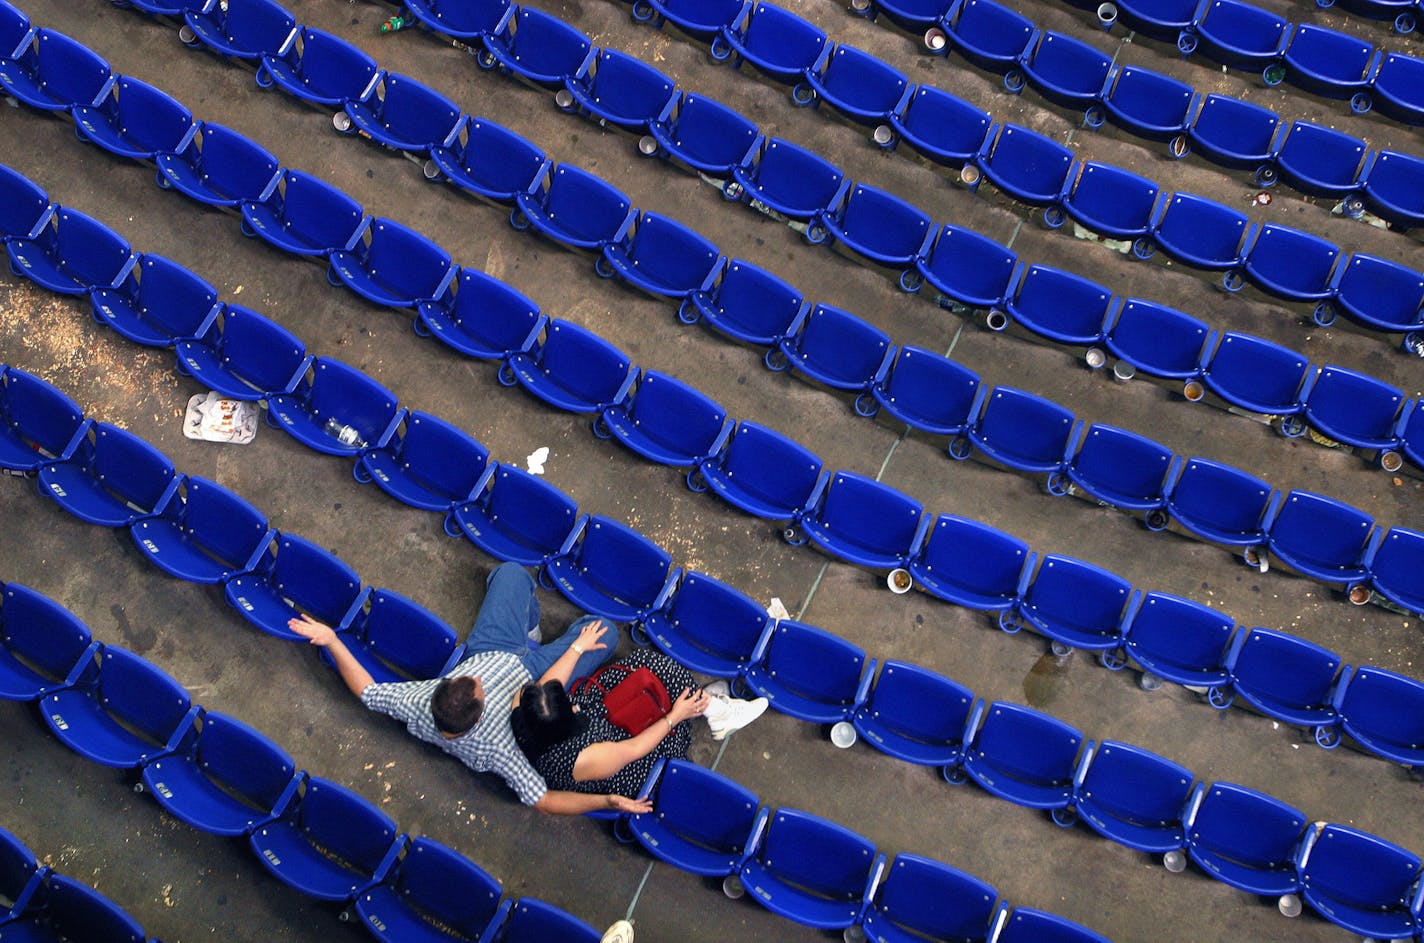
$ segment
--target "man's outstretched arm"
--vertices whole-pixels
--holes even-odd
[[[359,698],[366,688],[374,683],[374,679],[355,657],[331,627],[303,613],[301,617],[289,620],[288,627],[294,632],[308,639],[310,643],[326,650],[332,659],[341,678],[351,692]]]
[[[541,813],[560,815],[579,815],[594,811],[611,810],[627,813],[643,813],[650,812],[652,807],[651,801],[647,799],[632,799],[616,794],[589,794],[559,790],[550,790],[532,807]]]

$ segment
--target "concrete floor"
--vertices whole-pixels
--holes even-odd
[[[353,363],[395,392],[402,404],[449,418],[509,462],[549,446],[548,478],[589,510],[625,520],[695,567],[856,642],[876,657],[910,660],[949,674],[986,698],[1029,702],[1095,737],[1128,740],[1181,762],[1202,778],[1263,789],[1320,819],[1359,827],[1420,852],[1424,847],[1417,786],[1401,768],[1348,748],[1325,754],[1300,733],[1240,710],[1217,712],[1184,689],[1138,690],[1134,672],[1109,673],[1081,653],[1057,661],[1039,637],[1002,635],[988,619],[918,593],[895,598],[875,576],[783,543],[769,526],[683,487],[681,476],[590,435],[587,424],[497,384],[494,370],[415,337],[407,320],[326,285],[321,269],[241,236],[235,219],[155,188],[151,170],[76,142],[68,122],[0,106],[0,160],[44,186],[54,200],[100,217],[134,244],[190,266],[230,300],[258,308],[295,331],[313,352]],[[171,27],[97,0],[24,0],[33,21],[83,40],[120,71],[168,89],[200,116],[248,133],[287,165],[322,175],[380,214],[424,230],[463,264],[482,267],[534,298],[546,313],[594,328],[644,366],[674,373],[719,400],[733,416],[773,425],[810,447],[831,467],[878,476],[939,512],[963,513],[1022,536],[1036,551],[1071,553],[1119,572],[1133,583],[1217,605],[1241,624],[1286,628],[1360,663],[1420,675],[1424,653],[1416,621],[1375,607],[1355,608],[1317,584],[1274,570],[1262,575],[1221,550],[1171,534],[1153,534],[1113,510],[1050,496],[1028,478],[946,458],[939,444],[854,415],[846,399],[761,366],[759,354],[676,322],[670,307],[595,277],[590,260],[509,228],[503,212],[423,180],[418,166],[330,128],[330,116],[254,87],[251,72],[180,46]],[[102,641],[132,648],[172,674],[206,707],[241,717],[281,743],[302,767],[377,800],[404,830],[450,844],[500,879],[507,894],[539,896],[600,927],[631,912],[641,941],[824,940],[611,839],[603,823],[547,819],[521,808],[495,779],[475,775],[361,708],[309,650],[255,633],[210,590],[171,579],[144,564],[126,535],[105,533],[73,519],[18,478],[1,479],[0,579],[26,584],[72,608]],[[1150,382],[1115,385],[1070,354],[982,330],[749,210],[730,206],[699,180],[637,155],[633,139],[556,112],[549,97],[477,68],[468,56],[425,33],[377,34],[391,8],[366,0],[288,0],[297,19],[358,43],[390,70],[408,73],[624,189],[636,205],[688,221],[730,254],[763,264],[808,293],[867,317],[902,342],[948,351],[993,384],[1012,384],[1057,400],[1081,417],[1145,432],[1178,452],[1231,461],[1283,488],[1319,490],[1365,509],[1382,524],[1420,527],[1421,482],[1203,406]],[[1338,941],[1344,933],[1309,913],[1295,920],[1192,869],[1178,875],[1081,827],[1058,829],[1045,817],[858,746],[839,752],[818,728],[772,713],[722,746],[699,734],[692,756],[743,783],[772,805],[803,808],[857,829],[885,851],[926,853],[989,880],[1007,900],[1070,917],[1120,942]],[[44,293],[0,273],[0,361],[34,371],[69,392],[91,416],[124,425],[167,453],[182,472],[211,477],[247,496],[279,527],[333,549],[371,584],[409,595],[461,629],[473,619],[492,560],[442,533],[438,517],[403,507],[351,478],[348,463],[319,455],[265,426],[250,446],[216,445],[182,438],[179,415],[198,386],[173,372],[170,353],[138,348],[90,321],[87,304]],[[363,932],[270,878],[242,845],[197,833],[164,815],[115,773],[83,762],[50,738],[30,708],[0,704],[9,828],[58,869],[94,882],[162,940],[356,941]],[[869,146],[862,132],[790,105],[785,92],[709,62],[702,48],[630,23],[623,2],[535,0],[607,44],[652,61],[683,86],[732,104],[770,132],[816,148],[857,179],[888,188],[932,212],[1010,243],[1021,259],[1062,265],[1127,293],[1177,306],[1220,328],[1250,331],[1420,393],[1420,364],[1375,337],[1312,326],[1307,310],[1216,291],[1204,277],[1158,261],[1145,264],[1041,226],[993,198],[949,187],[940,171]],[[833,0],[781,0],[841,41],[858,45],[1007,119],[1067,141],[1080,155],[1131,167],[1170,188],[1200,192],[1363,250],[1424,268],[1418,242],[1330,215],[1329,206],[1278,187],[1269,206],[1255,207],[1249,179],[1109,130],[1093,134],[1031,92],[1014,98],[957,59],[927,58],[908,38],[853,17]],[[1091,31],[1088,14],[1041,0],[1014,3],[1043,27],[1067,30],[1128,61],[1363,135],[1372,146],[1421,151],[1417,132],[1196,60],[1184,61],[1160,44]],[[1376,25],[1277,0],[1263,4],[1287,16],[1355,31],[1385,49],[1418,47]],[[576,615],[559,597],[544,594],[546,626]]]

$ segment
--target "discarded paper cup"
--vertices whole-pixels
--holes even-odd
[[[332,119],[332,123],[335,129],[340,132],[346,132],[351,128],[352,122],[350,116],[344,111],[334,112]]]
[[[1096,14],[1100,27],[1108,31],[1115,23],[1118,17],[1118,8],[1114,3],[1108,2],[1104,2],[1097,7]]]
[[[1372,594],[1371,589],[1366,585],[1361,583],[1350,586],[1347,592],[1347,596],[1351,604],[1358,606],[1366,605],[1370,601]]]
[[[1183,387],[1183,394],[1186,399],[1191,402],[1198,402],[1204,397],[1204,386],[1199,380],[1188,380]]]
[[[1102,369],[1106,363],[1106,354],[1101,348],[1095,347],[1089,347],[1086,351],[1084,356],[1085,362],[1088,368],[1095,371]]]
[[[904,594],[909,592],[913,585],[913,580],[908,570],[903,568],[897,568],[888,573],[886,582],[889,588],[894,594]]]
[[[1290,918],[1298,917],[1302,910],[1302,904],[1300,898],[1296,895],[1292,894],[1288,894],[1280,897],[1278,901],[1278,909],[1281,914]]]
[[[1399,471],[1403,463],[1402,456],[1398,452],[1391,450],[1383,451],[1379,456],[1379,462],[1381,469],[1388,473],[1393,473]]]
[[[1173,850],[1164,854],[1163,859],[1164,868],[1172,873],[1180,873],[1185,870],[1187,862],[1185,854],[1179,850]]]
[[[978,185],[981,178],[981,172],[978,166],[971,163],[966,163],[961,169],[959,175],[959,181],[961,185],[967,188],[972,188]]]
[[[1118,361],[1113,368],[1113,378],[1118,382],[1125,383],[1131,380],[1135,375],[1135,367],[1131,364],[1125,361]]]
[[[424,162],[422,169],[424,177],[428,180],[436,180],[440,178],[441,172],[439,166],[432,158]]]
[[[936,28],[931,28],[924,34],[924,43],[927,49],[932,52],[938,52],[944,49],[947,43],[947,38],[943,30]]]
[[[990,309],[985,316],[985,324],[986,328],[993,332],[1002,332],[1008,327],[1009,321],[1008,315],[1003,311],[996,309]]]
[[[858,737],[857,732],[852,724],[844,720],[833,725],[830,732],[830,739],[837,748],[846,749],[855,743]]]
[[[870,9],[871,4],[870,0],[851,0],[850,5],[851,9],[858,13],[862,13]]]
[[[571,92],[566,89],[560,89],[556,92],[555,99],[555,103],[558,108],[563,109],[569,109],[573,107],[574,103],[574,98]]]
[[[644,156],[652,156],[656,154],[658,150],[658,142],[652,135],[643,135],[638,142],[638,150]]]
[[[873,140],[876,145],[883,147],[889,145],[893,139],[894,133],[890,126],[881,124],[875,127],[873,131]]]

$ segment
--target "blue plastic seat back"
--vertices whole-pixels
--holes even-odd
[[[895,111],[904,99],[909,83],[904,75],[874,55],[852,46],[837,44],[819,71],[808,72],[808,78],[826,102],[855,118],[866,121],[882,120]]]
[[[841,309],[819,303],[807,316],[803,331],[782,344],[797,366],[821,381],[842,388],[869,388],[891,345],[889,336],[869,322]]]
[[[1192,23],[1199,5],[1198,0],[1125,0],[1119,6],[1118,17],[1124,24],[1146,35],[1159,39],[1175,41],[1180,33]]]
[[[1084,561],[1055,554],[1046,555],[1025,595],[1021,612],[1051,639],[1063,636],[1085,642],[1100,637],[1106,642],[1116,638],[1120,623],[1131,592],[1130,584],[1122,577]]]
[[[1363,140],[1325,126],[1297,120],[1292,124],[1279,148],[1277,161],[1281,173],[1292,186],[1307,193],[1320,196],[1343,195],[1353,191],[1359,186],[1359,176],[1368,147]]]
[[[1125,639],[1128,652],[1148,671],[1173,680],[1189,677],[1192,683],[1225,679],[1225,659],[1235,625],[1233,620],[1198,602],[1152,590],[1143,596],[1126,629]]]
[[[356,902],[357,911],[378,939],[404,940],[403,931],[415,938],[433,924],[451,935],[452,940],[477,940],[498,911],[502,890],[499,882],[463,855],[423,835],[414,840],[396,867],[382,884],[363,893]]]
[[[238,132],[217,124],[204,122],[199,133],[186,150],[169,160],[167,155],[160,155],[160,167],[188,164],[194,182],[185,188],[184,180],[189,172],[172,181],[192,197],[228,204],[259,200],[277,175],[279,168],[276,158],[251,139]]]
[[[35,468],[45,459],[59,456],[78,430],[84,418],[82,410],[71,398],[57,388],[35,375],[16,367],[0,370],[0,456],[4,457],[0,465],[23,470]]]
[[[483,117],[471,116],[463,126],[461,138],[455,147],[455,159],[464,175],[455,179],[457,184],[474,183],[477,192],[505,202],[513,202],[516,193],[527,190],[546,163],[546,155],[535,144],[516,133]]]
[[[831,207],[845,179],[843,172],[820,155],[779,138],[772,138],[765,143],[758,154],[749,155],[748,162],[735,172],[735,176],[750,193],[751,197],[788,216],[799,218],[808,218]]]
[[[1341,658],[1333,652],[1293,635],[1257,626],[1236,641],[1227,659],[1234,689],[1254,706],[1271,716],[1294,723],[1293,715],[1310,715],[1319,722],[1333,718],[1334,710],[1330,706],[1330,695],[1341,665]]]
[[[1209,0],[1197,15],[1195,25],[1205,53],[1211,58],[1230,66],[1242,68],[1263,68],[1278,56],[1287,40],[1288,22],[1265,9],[1240,0]]]
[[[261,821],[274,814],[296,772],[294,761],[281,747],[263,734],[234,717],[216,712],[203,712],[200,731],[197,727],[187,736],[179,754],[171,755],[149,764],[147,778],[160,802],[168,807],[177,806],[196,818],[201,818],[201,809],[188,809],[187,801],[199,801],[182,792],[164,788],[166,770],[179,763],[190,765],[198,777],[207,779],[229,801],[248,808],[251,821]],[[172,773],[167,773],[167,782],[173,782]]]
[[[98,669],[91,682],[81,681],[80,688],[88,687],[88,695],[111,720],[120,723],[130,734],[155,745],[165,745],[178,729],[191,705],[191,699],[183,686],[150,662],[124,648],[108,645],[100,651]],[[86,736],[82,718],[69,715],[68,733],[82,743]]]
[[[1372,584],[1382,595],[1416,612],[1423,608],[1424,590],[1424,533],[1399,527],[1393,527],[1381,537],[1368,562]]]
[[[311,776],[306,782],[304,795],[279,820],[253,833],[253,844],[261,848],[266,830],[281,828],[284,824],[293,829],[311,848],[300,853],[311,859],[334,863],[365,878],[373,877],[397,835],[396,825],[386,814],[360,795],[334,782]],[[281,863],[291,866],[290,877],[300,880],[303,862],[284,858]]]
[[[808,21],[775,4],[757,2],[741,20],[722,34],[745,59],[764,72],[783,82],[795,82],[816,63],[829,40],[824,32]]]
[[[1226,95],[1213,93],[1205,96],[1188,132],[1193,146],[1202,151],[1214,162],[1235,167],[1253,167],[1271,160],[1279,118],[1272,110]]]
[[[569,88],[595,116],[625,127],[644,128],[659,115],[676,93],[676,84],[665,75],[636,57],[607,47],[599,49],[589,66],[569,80]]]
[[[1056,403],[1023,391],[1007,387],[998,387],[985,397],[983,409],[970,431],[970,436],[978,447],[987,451],[996,459],[1012,467],[1030,471],[1052,470],[1061,466],[1074,421],[1072,413]]]
[[[1416,679],[1377,667],[1364,666],[1357,668],[1335,700],[1342,721],[1348,730],[1362,740],[1368,748],[1377,743],[1387,750],[1394,748],[1416,754],[1424,745],[1424,683]]]
[[[4,83],[5,90],[27,104],[49,110],[67,109],[77,105],[94,105],[100,101],[113,77],[109,64],[87,46],[64,34],[47,28],[37,28],[34,43],[10,66],[0,59],[0,78]]]
[[[613,239],[630,213],[631,204],[628,198],[601,178],[570,164],[559,164],[551,173],[547,190],[543,194],[543,210],[556,234],[565,233],[590,242],[606,242]]]
[[[1347,442],[1390,446],[1393,442],[1395,421],[1404,398],[1402,391],[1379,380],[1335,365],[1326,365],[1322,369],[1307,401],[1306,415],[1309,421],[1332,438]]]
[[[799,290],[766,270],[744,260],[734,259],[727,266],[710,296],[694,295],[699,307],[713,326],[743,341],[764,346],[774,346],[788,331],[805,304],[805,297]]]
[[[1158,377],[1184,379],[1200,374],[1202,351],[1209,346],[1215,335],[1205,323],[1182,312],[1157,303],[1131,297],[1124,302],[1107,334],[1106,342],[1112,352],[1144,372]]]
[[[700,172],[723,178],[730,176],[759,137],[759,128],[742,114],[710,98],[688,92],[682,94],[675,106],[669,106],[649,130],[674,159],[686,163]],[[745,0],[730,0],[740,9]]]
[[[143,943],[148,937],[134,918],[99,892],[69,876],[57,873],[49,873],[45,893],[46,911],[51,933],[58,939],[81,941],[104,941],[108,943]],[[24,923],[18,927],[22,938],[26,936]]]
[[[681,294],[700,288],[713,272],[721,254],[712,242],[676,219],[651,212],[643,212],[638,219],[631,241],[626,248],[627,258],[634,271],[628,276],[635,281],[645,280],[656,286]]]
[[[12,237],[27,237],[38,234],[37,229],[48,213],[51,204],[45,191],[20,173],[8,167],[0,166],[0,243]]]
[[[907,662],[886,660],[863,709],[870,722],[866,734],[873,743],[879,740],[875,728],[883,727],[892,733],[921,744],[951,746],[960,746],[965,724],[974,701],[972,692],[965,686],[945,676]]]
[[[201,11],[191,10],[185,16],[200,40],[220,53],[254,60],[263,55],[277,52],[296,26],[295,17],[273,0],[228,0],[222,4],[212,2],[205,5]],[[201,28],[199,24],[206,24],[208,29]]]
[[[1412,886],[1419,876],[1421,868],[1420,858],[1412,852],[1369,833],[1332,823],[1320,826],[1313,845],[1299,868],[1307,897],[1325,904],[1336,901],[1351,909],[1359,909],[1378,913],[1407,910]]]
[[[783,511],[788,518],[805,506],[824,467],[821,460],[802,445],[767,427],[745,420],[738,423],[726,450],[712,459],[712,464],[725,478],[729,485]]]
[[[1293,566],[1308,567],[1317,574],[1326,573],[1352,575],[1362,572],[1361,561],[1374,525],[1373,518],[1358,509],[1329,497],[1295,489],[1285,497],[1269,531],[1269,544],[1272,552]]]
[[[717,440],[726,422],[727,414],[725,409],[698,390],[667,374],[648,370],[640,378],[625,420],[632,423],[638,436],[645,437],[666,453],[686,457],[690,462],[706,457]]]
[[[923,509],[919,503],[905,494],[874,479],[845,471],[837,471],[831,479],[821,504],[806,520],[807,527],[827,543],[832,552],[902,558],[909,554]]]
[[[1173,194],[1164,204],[1153,227],[1153,240],[1170,257],[1194,267],[1212,270],[1223,270],[1239,266],[1243,260],[1243,243],[1251,224],[1245,214],[1205,197],[1179,192]]]
[[[1271,502],[1272,490],[1267,483],[1238,469],[1203,458],[1194,457],[1187,460],[1168,492],[1169,508],[1173,516],[1194,532],[1213,540],[1235,546],[1250,546],[1264,542],[1263,522]]]
[[[1231,332],[1223,335],[1217,348],[1212,354],[1203,377],[1207,386],[1227,401],[1242,408],[1272,415],[1292,415],[1304,409],[1304,393],[1308,393],[1315,371],[1309,360],[1298,353],[1252,335]]]
[[[21,42],[29,36],[32,28],[30,20],[24,12],[8,3],[4,3],[0,8],[0,58],[7,58],[20,47]]]
[[[599,943],[601,934],[590,925],[551,905],[530,897],[522,897],[511,907],[509,921],[504,924],[497,938],[502,943]]]
[[[463,500],[471,496],[488,463],[489,451],[484,445],[462,430],[437,416],[419,411],[411,411],[405,421],[403,434],[395,445],[395,459],[399,464],[401,473],[432,493],[451,500]]]
[[[985,941],[998,891],[991,885],[965,872],[931,859],[907,853],[896,854],[875,894],[863,921],[869,938],[878,939],[881,925],[888,925],[887,938],[900,939],[904,931],[914,934],[913,939]]]
[[[1287,77],[1293,84],[1330,97],[1347,97],[1367,84],[1370,68],[1375,58],[1375,50],[1372,45],[1347,34],[1310,23],[1302,23],[1296,26],[1285,52],[1284,63],[1288,70]]]
[[[51,222],[34,241],[14,240],[9,245],[12,256],[32,279],[49,289],[71,294],[83,293],[93,288],[113,286],[126,274],[133,259],[132,248],[122,236],[94,217],[65,207],[58,207]]]
[[[454,300],[449,310],[449,318],[454,329],[460,336],[454,339],[443,325],[431,325],[435,335],[463,352],[492,359],[504,358],[522,349],[525,343],[545,321],[537,304],[504,282],[476,268],[462,268],[455,284]],[[435,317],[423,310],[422,317]]]
[[[505,29],[486,38],[485,46],[500,64],[526,80],[545,86],[560,85],[575,73],[589,56],[593,44],[583,32],[558,17],[527,6],[520,6],[514,18],[507,23]]]
[[[1095,424],[1087,428],[1067,470],[1072,480],[1098,499],[1127,509],[1144,509],[1160,505],[1164,500],[1164,485],[1174,454],[1165,446],[1132,432],[1103,424]]]
[[[1115,71],[1102,102],[1106,116],[1115,123],[1140,136],[1156,140],[1165,140],[1185,131],[1196,99],[1192,86],[1161,73],[1133,65],[1123,65]]]
[[[68,610],[48,598],[21,584],[10,582],[3,585],[3,597],[0,601],[0,681],[6,698],[36,697],[63,682],[85,653],[92,641],[90,629]]]
[[[436,297],[445,281],[452,264],[449,253],[418,231],[385,218],[377,218],[370,228],[370,241],[361,262],[367,274],[402,299],[427,299]]]
[[[972,419],[971,410],[981,384],[981,379],[968,368],[938,353],[912,346],[903,346],[899,350],[887,376],[874,390],[877,399],[892,413],[913,427],[930,434],[955,435],[962,433]]]
[[[1018,125],[1006,124],[1001,127],[996,137],[988,138],[979,159],[980,165],[986,175],[999,187],[1015,198],[1034,205],[1054,203],[1062,190],[1073,163],[1073,153],[1065,146],[1045,136]],[[990,0],[968,0],[986,5]]]
[[[1107,938],[1078,924],[1048,913],[1023,907],[1015,907],[1004,919],[1001,931],[993,939],[994,943],[1110,943]]]
[[[228,305],[224,309],[215,338],[211,332],[200,341],[201,346],[207,347],[225,372],[257,391],[268,393],[283,392],[306,357],[306,348],[295,335],[274,321],[250,309],[235,305]]]
[[[5,903],[0,905],[0,925],[8,922],[25,911],[33,894],[38,890],[49,873],[39,865],[34,853],[15,836],[0,828],[0,897]],[[5,8],[0,8],[1,16]]]
[[[828,218],[828,225],[836,231],[836,235],[851,247],[868,255],[875,261],[889,265],[908,265],[913,262],[932,224],[930,217],[918,207],[888,192],[857,183]]]
[[[1067,344],[1086,345],[1100,342],[1103,337],[1103,327],[1113,296],[1105,287],[1073,273],[1043,265],[1035,264],[1024,269],[1006,302],[1008,311],[1013,318],[1033,333]]]
[[[667,579],[672,557],[668,552],[632,527],[602,515],[592,515],[570,561],[581,578],[611,598],[641,609],[650,608]]]
[[[1112,60],[1088,44],[1060,32],[1044,31],[1025,51],[1021,64],[1028,81],[1048,99],[1066,107],[1087,106],[1097,99],[1105,85]]]
[[[1068,193],[1063,205],[1076,221],[1097,233],[1117,238],[1130,238],[1145,235],[1151,227],[1160,190],[1156,183],[1146,178],[1114,166],[1095,162],[1086,162]]]
[[[1338,246],[1312,234],[1275,224],[1264,224],[1246,254],[1246,270],[1256,285],[1269,293],[1294,300],[1309,300],[1327,297],[1330,293],[1329,282],[1341,250]]]
[[[159,510],[175,484],[176,471],[170,459],[143,440],[125,430],[107,423],[96,423],[93,428],[93,436],[79,447],[72,462],[48,466],[45,472],[76,466],[86,480],[84,487],[107,495],[109,500],[124,506],[131,518]],[[68,507],[67,501],[85,502],[85,494],[62,495],[59,480],[74,481],[69,476],[51,477],[47,474],[45,482],[56,500]]]
[[[977,608],[991,609],[1008,607],[1017,597],[1018,586],[1026,564],[1032,558],[1026,543],[1012,535],[976,521],[941,513],[936,519],[932,529],[911,565],[912,571],[930,586],[932,592],[950,595],[951,601]]]
[[[570,321],[551,321],[547,329],[546,340],[537,352],[537,369],[544,378],[586,403],[599,407],[613,402],[626,381],[631,365],[628,357],[599,335]]]
[[[1230,884],[1241,879],[1240,870],[1289,874],[1288,882],[1294,880],[1294,857],[1307,820],[1302,812],[1269,795],[1233,783],[1215,782],[1205,789],[1187,828],[1188,849],[1194,859],[1216,877]]]
[[[648,830],[666,831],[698,852],[712,852],[735,863],[751,833],[759,803],[757,797],[743,786],[706,768],[686,760],[673,758],[666,761],[659,775],[652,795],[653,809],[652,813],[633,815],[629,821],[636,836],[644,837],[643,823],[650,818],[656,823]],[[660,843],[658,850],[680,865],[677,848]],[[730,873],[731,867],[722,873]]]
[[[459,644],[454,630],[428,610],[407,598],[385,589],[377,589],[369,596],[369,608],[356,618],[350,631],[366,654],[373,656],[391,667],[399,680],[422,680],[440,675]]]
[[[118,289],[96,289],[91,296],[96,315],[129,339],[154,346],[162,346],[197,336],[218,313],[217,290],[186,267],[164,257],[153,254],[143,254],[127,280]]]
[[[1373,78],[1374,104],[1379,111],[1389,116],[1412,125],[1424,124],[1424,85],[1424,59],[1396,52],[1389,52],[1383,58]]]
[[[500,531],[518,543],[546,554],[553,554],[558,550],[576,522],[577,508],[571,498],[541,478],[511,465],[498,465],[489,495],[488,516],[497,522]]]
[[[922,257],[917,264],[920,272],[931,285],[955,301],[968,306],[986,308],[1004,304],[1017,262],[1017,255],[1002,244],[975,231],[947,223],[941,228],[927,257]]]
[[[408,6],[415,16],[437,32],[459,39],[481,39],[504,22],[512,6],[511,0],[416,0]]]
[[[1376,152],[1362,181],[1364,197],[1376,213],[1397,224],[1408,225],[1424,222],[1424,165],[1424,159],[1404,152],[1383,149]]]
[[[269,523],[265,515],[240,495],[211,480],[195,476],[187,476],[181,500],[171,501],[165,510],[164,517],[172,518],[182,536],[229,570],[240,570],[261,544],[269,529]]]
[[[1090,819],[1105,813],[1129,826],[1181,829],[1179,819],[1195,779],[1191,771],[1161,756],[1130,744],[1105,739],[1098,744],[1079,783],[1075,787],[1075,796],[1080,808]]]
[[[1334,280],[1335,304],[1349,316],[1375,329],[1391,332],[1417,330],[1424,322],[1424,278],[1418,269],[1358,252],[1351,255],[1347,263],[1339,267]]]
[[[332,553],[303,538],[284,533],[278,543],[275,567],[272,574],[271,585],[279,593],[333,626],[337,626],[359,592],[362,581],[356,571]]]
[[[966,751],[976,755],[993,769],[1023,783],[1070,787],[1072,780],[1075,760],[1083,740],[1082,733],[1061,721],[1028,707],[1007,702],[997,701],[985,706],[983,723],[966,746]]]
[[[683,31],[700,39],[708,40],[722,28],[731,26],[747,5],[747,0],[649,0],[649,5],[658,17],[662,17]]]
[[[867,839],[835,823],[796,809],[780,808],[772,814],[756,859],[777,879],[819,897],[849,902],[859,899],[863,893],[875,855],[875,848]]]
[[[80,106],[73,111],[76,128],[100,146],[125,156],[151,159],[159,153],[171,153],[177,151],[193,125],[194,119],[188,108],[160,89],[128,76],[119,76],[113,94],[97,107]]]
[[[774,628],[761,666],[780,688],[820,703],[850,706],[854,702],[866,662],[865,652],[849,642],[809,624],[783,619]]]
[[[334,108],[342,108],[346,102],[360,99],[372,86],[379,70],[375,60],[357,47],[330,33],[304,25],[295,37],[283,49],[264,54],[262,68],[283,89],[304,100]]]
[[[278,228],[281,232],[272,240],[281,248],[292,242],[314,252],[325,252],[347,248],[358,231],[365,216],[363,207],[347,194],[317,177],[296,170],[286,170],[283,175],[281,187],[263,204],[246,207],[245,217],[250,226],[255,220]]]
[[[929,160],[952,167],[958,167],[971,161],[980,151],[993,123],[991,116],[968,102],[934,86],[920,85],[915,90],[902,109],[891,117],[892,124],[909,145]]]
[[[407,76],[387,72],[381,84],[383,95],[377,111],[380,124],[386,133],[384,142],[393,146],[412,145],[417,149],[425,149],[442,143],[452,132],[461,115],[459,107],[439,92]]]
[[[1032,36],[1033,23],[1025,17],[991,0],[964,0],[952,6],[946,15],[944,26],[952,48],[980,67],[1003,73],[1017,63]]]
[[[319,425],[332,418],[355,429],[361,441],[375,444],[396,415],[397,407],[394,395],[365,373],[340,361],[319,357],[314,367],[314,376],[305,406],[309,416]]]

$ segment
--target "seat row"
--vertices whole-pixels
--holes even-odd
[[[156,666],[126,649],[93,641],[87,626],[61,605],[13,581],[0,586],[0,621],[5,646],[0,651],[0,698],[34,702],[52,733],[65,745],[93,763],[129,772],[168,814],[208,834],[242,839],[268,871],[284,883],[317,900],[352,906],[374,938],[389,943],[435,943],[441,941],[593,943],[601,934],[591,926],[533,897],[501,899],[500,884],[465,857],[431,839],[400,834],[395,822],[374,804],[342,785],[298,769],[282,747],[238,719],[194,705],[185,689]],[[129,921],[123,934],[86,925],[70,927],[63,900],[21,895],[10,916],[44,927],[51,920],[61,939],[82,943],[113,943],[144,938]],[[0,880],[10,884],[16,871],[0,845]],[[99,919],[98,905],[85,903],[79,913],[86,921]],[[79,890],[64,889],[71,899]]]
[[[157,943],[157,939],[149,939],[139,924],[126,912],[96,890],[81,882],[39,863],[34,853],[11,832],[0,828],[0,937],[43,943],[66,941],[85,943]]]

